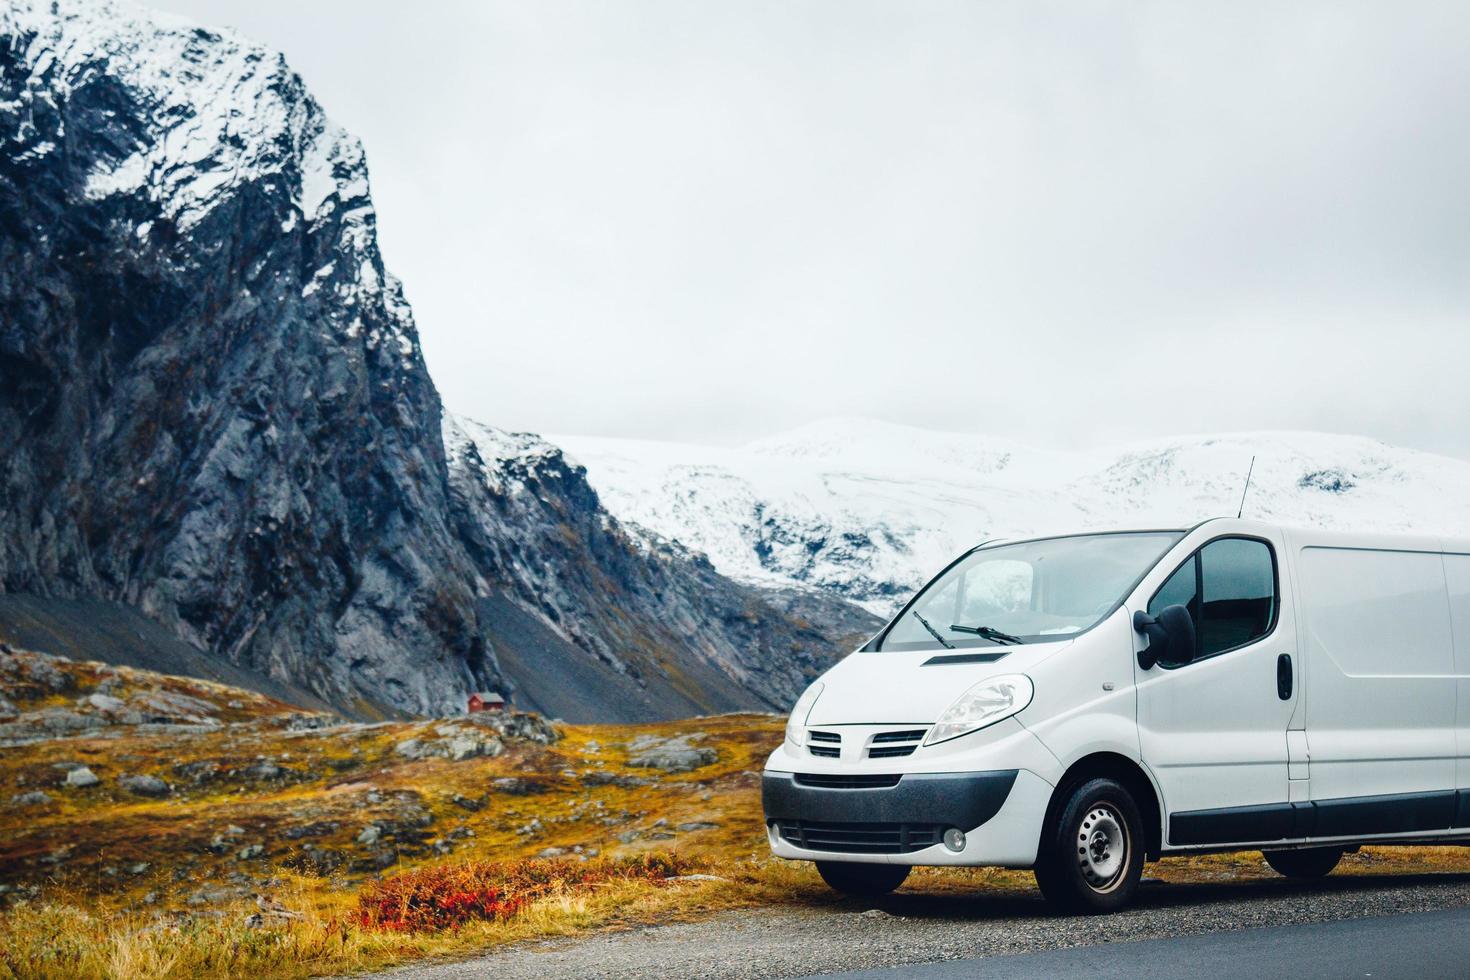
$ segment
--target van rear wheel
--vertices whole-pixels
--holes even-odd
[[[1140,881],[1144,861],[1143,826],[1140,812],[1128,789],[1113,779],[1095,778],[1073,787],[1044,828],[1034,871],[1039,888],[1050,903],[1065,911],[1086,914],[1111,912],[1124,908],[1132,899]]]
[[[1273,869],[1286,877],[1302,879],[1312,879],[1324,877],[1336,867],[1344,853],[1344,849],[1333,847],[1311,848],[1262,852],[1264,858]]]
[[[904,865],[868,864],[863,863],[828,861],[816,861],[816,866],[819,873],[828,886],[844,895],[863,898],[875,898],[888,894],[900,886],[909,875],[911,867]]]

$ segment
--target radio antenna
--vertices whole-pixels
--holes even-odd
[[[1240,505],[1237,516],[1238,520],[1243,514],[1243,510],[1251,479],[1253,472],[1255,458],[1254,454],[1251,459],[1242,493]]]

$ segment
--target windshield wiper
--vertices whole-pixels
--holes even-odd
[[[916,610],[914,610],[910,613],[925,627],[927,631],[947,649],[954,649],[954,645],[946,640],[935,627]]]
[[[1011,644],[1021,644],[1025,642],[1020,638],[989,626],[976,626],[950,625],[951,631],[970,633],[998,643]]]

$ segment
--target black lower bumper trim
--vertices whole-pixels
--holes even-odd
[[[1169,840],[1172,845],[1222,844],[1297,839],[1385,835],[1455,829],[1470,826],[1470,790],[1446,790],[1430,792],[1359,797],[1226,808],[1171,813],[1169,820]]]
[[[859,824],[903,824],[919,822],[970,831],[994,817],[1006,800],[1017,777],[1018,769],[972,773],[931,773],[903,774],[895,786],[879,788],[835,788],[800,785],[792,773],[766,772],[762,780],[762,800],[766,820]]]
[[[947,827],[943,824],[923,823],[844,823],[780,820],[773,823],[778,832],[788,843],[806,850],[872,854],[907,854],[941,844]]]

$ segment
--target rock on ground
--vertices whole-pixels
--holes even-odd
[[[653,768],[672,773],[687,772],[715,762],[719,756],[713,748],[697,746],[690,744],[704,737],[704,733],[689,734],[662,738],[655,736],[640,736],[628,744],[629,757],[628,764],[634,767]]]
[[[150,775],[133,775],[125,774],[118,777],[118,783],[120,787],[134,794],[152,798],[159,798],[167,796],[171,791],[168,784],[158,777]]]
[[[28,791],[11,797],[11,805],[21,807],[29,807],[49,804],[52,800],[49,795],[41,791]]]
[[[72,788],[84,788],[97,785],[100,781],[88,766],[80,766],[70,770],[65,779],[65,785]]]

